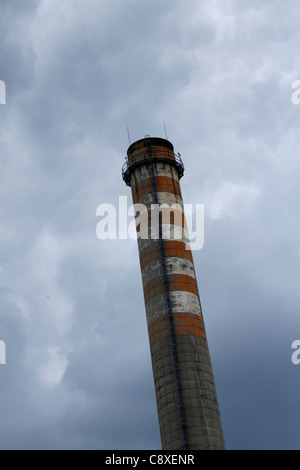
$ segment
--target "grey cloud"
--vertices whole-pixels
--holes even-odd
[[[126,129],[128,125],[132,141],[147,134],[164,136],[163,121],[167,123],[168,136],[183,157],[186,170],[181,186],[185,203],[205,203],[205,248],[194,253],[198,281],[228,448],[297,448],[297,413],[298,368],[291,363],[291,344],[299,335],[299,298],[298,291],[299,251],[298,196],[300,108],[291,103],[291,83],[298,77],[298,2],[266,1],[245,2],[147,1],[20,1],[1,1],[0,78],[7,84],[7,105],[1,105],[0,162],[1,268],[0,339],[6,341],[8,364],[0,367],[1,395],[0,448],[54,448],[115,449],[156,448],[160,446],[137,246],[133,240],[98,240],[96,236],[96,207],[103,202],[118,205],[118,195],[132,196],[120,177],[128,143]]]

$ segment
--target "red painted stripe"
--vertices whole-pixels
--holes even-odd
[[[189,292],[198,295],[197,283],[196,279],[190,276],[182,274],[168,274],[168,283],[170,292],[179,291]],[[163,294],[164,290],[164,284],[163,279],[161,277],[153,279],[144,285],[144,296],[146,305],[151,299],[159,295]]]
[[[185,243],[181,241],[170,240],[165,240],[164,243],[165,253],[166,257],[175,257],[189,260],[189,261],[193,262],[192,254],[191,250],[186,250]],[[154,242],[144,248],[140,252],[140,264],[142,269],[148,264],[153,261],[157,261],[160,257],[159,248],[158,242],[152,241]]]
[[[160,176],[156,176],[155,180],[156,182],[156,188],[157,192],[165,192],[174,194],[178,196],[182,199],[181,191],[179,182],[171,177]],[[134,203],[138,203],[142,197],[152,193],[151,181],[150,178],[146,178],[138,182],[135,180],[132,186],[132,195]]]
[[[195,315],[188,312],[177,312],[173,313],[174,328],[176,336],[187,335],[193,335],[198,337],[205,338],[205,334],[203,322],[201,315]],[[164,316],[154,321],[149,325],[148,330],[150,345],[151,348],[157,343],[162,340],[169,336],[168,321],[166,316]]]

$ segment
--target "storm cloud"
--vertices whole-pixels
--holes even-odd
[[[205,241],[202,249],[193,253],[227,447],[231,449],[298,449],[300,369],[291,361],[293,340],[300,339],[299,300],[299,172],[300,107],[291,102],[293,80],[299,80],[299,2],[227,0],[162,0],[83,0],[2,0],[0,7],[0,79],[6,83],[6,105],[0,105],[0,257],[0,340],[5,341],[7,365],[0,365],[0,449],[160,449],[160,441],[137,245],[135,240],[99,240],[96,235],[98,204],[109,203],[118,206],[119,196],[131,196],[120,175],[128,145],[127,126],[131,142],[147,135],[163,137],[166,123],[168,137],[183,159],[186,172],[181,184],[185,204],[205,204]]]

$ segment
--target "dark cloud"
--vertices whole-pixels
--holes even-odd
[[[20,2],[1,1],[0,79],[7,85],[7,104],[0,107],[1,121],[0,141],[1,255],[0,339],[7,343],[7,366],[0,366],[1,398],[0,448],[5,449],[156,449],[160,444],[137,247],[135,240],[98,240],[96,236],[96,207],[104,202],[118,206],[119,195],[127,195],[131,205],[130,191],[120,177],[128,143],[126,127],[130,130],[131,142],[147,134],[164,136],[163,120],[167,124],[168,137],[183,156],[186,172],[181,184],[185,203],[205,204],[205,248],[194,253],[194,257],[227,445],[231,449],[298,449],[297,426],[298,367],[291,363],[291,343],[299,337],[299,249],[298,196],[300,108],[291,103],[291,83],[299,78],[298,2],[268,1],[264,2],[216,1],[113,1],[45,0]]]

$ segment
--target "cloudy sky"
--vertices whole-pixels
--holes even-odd
[[[205,240],[203,249],[193,252],[227,447],[231,449],[300,449],[299,421],[300,367],[291,363],[292,342],[300,338],[299,264],[300,260],[299,187],[300,107],[291,102],[293,80],[300,80],[299,59],[300,41],[299,32],[300,2],[296,0],[74,0],[0,0],[0,79],[6,83],[6,104],[0,105],[0,339],[6,343],[7,365],[0,365],[0,449],[160,449],[160,441],[136,240],[99,240],[96,235],[96,207],[107,202],[118,207],[119,196],[132,196],[120,176],[128,145],[127,126],[132,142],[147,135],[164,137],[164,120],[170,142],[182,156],[186,170],[181,186],[185,204],[205,205]]]

